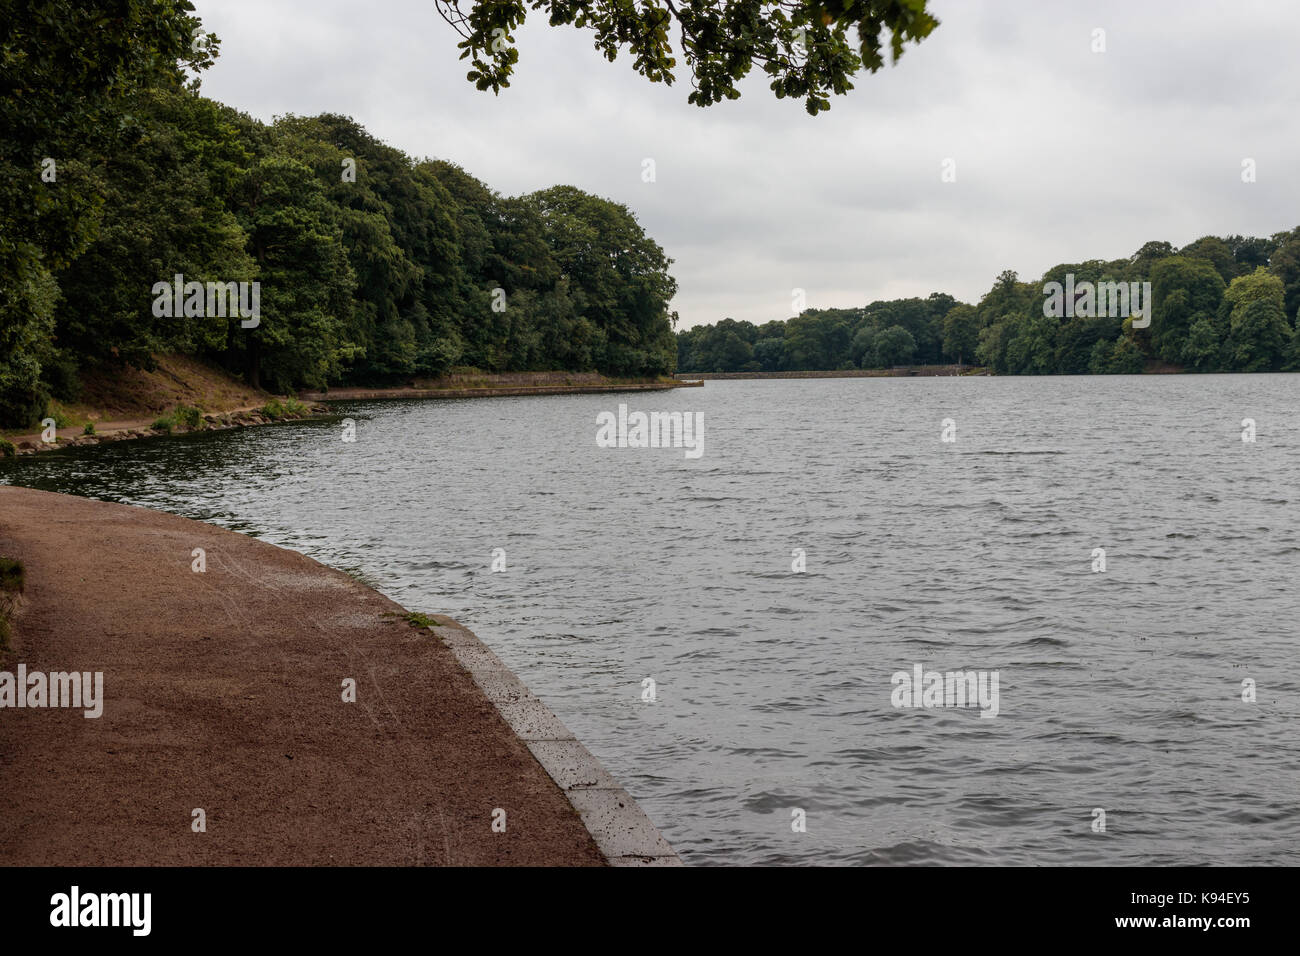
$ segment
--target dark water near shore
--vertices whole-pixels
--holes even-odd
[[[448,613],[475,629],[628,788],[688,863],[1300,864],[1300,644],[1297,376],[731,381],[671,392],[340,405],[357,423],[357,442],[342,443],[338,423],[305,423],[109,446],[0,463],[0,481],[154,507],[251,533],[355,572],[410,609]],[[894,709],[890,674],[914,667],[999,671],[1000,715],[988,720],[972,709]],[[623,402],[635,409],[704,413],[704,456],[690,461],[677,449],[598,449],[595,417]],[[506,549],[507,572],[489,573],[493,548]],[[807,811],[807,833],[791,832],[791,808]],[[956,420],[957,442],[939,442],[943,418]],[[1241,441],[1242,418],[1257,421],[1258,442]],[[1258,682],[1257,702],[1241,702],[1243,678]],[[790,572],[794,548],[806,550],[807,573]],[[1106,809],[1106,833],[1092,833],[1093,808]],[[1107,571],[1091,572],[1095,547],[1106,548]],[[641,701],[644,677],[657,682],[657,701]]]

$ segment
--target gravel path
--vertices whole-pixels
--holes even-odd
[[[0,708],[0,865],[600,865],[604,860],[566,798],[436,637],[394,616],[404,609],[360,583],[299,554],[205,524],[154,511],[0,485],[0,555],[21,558],[26,566],[26,593],[1,670],[104,672],[103,716],[88,720],[80,709]],[[194,548],[206,551],[206,573],[192,571]],[[356,703],[344,702],[342,683],[355,679]],[[504,834],[492,831],[495,809],[506,810]],[[206,833],[192,830],[196,807],[205,812]]]

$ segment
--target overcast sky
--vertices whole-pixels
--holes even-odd
[[[413,155],[449,159],[507,196],[565,183],[625,204],[674,260],[680,328],[731,317],[758,322],[789,317],[793,288],[804,288],[809,307],[855,307],[874,300],[943,291],[974,302],[1006,267],[1030,280],[1056,263],[1127,256],[1152,238],[1183,245],[1204,234],[1268,234],[1300,225],[1300,8],[1273,0],[1080,3],[1034,0],[930,0],[941,26],[895,66],[858,77],[857,88],[814,119],[798,100],[775,100],[758,70],[735,101],[703,109],[686,103],[690,81],[682,71],[672,88],[635,75],[627,55],[609,64],[593,49],[588,32],[549,26],[538,12],[516,36],[521,55],[512,86],[497,97],[466,82],[455,34],[427,0],[194,0],[205,27],[222,37],[222,57],[203,79],[204,93],[266,121],[282,114],[350,114],[381,139]],[[1256,160],[1257,182],[1241,182],[1244,158]],[[940,181],[944,158],[955,160],[956,182]],[[1095,28],[1105,29],[1105,53],[1091,52]],[[656,181],[641,181],[645,158],[655,160]]]

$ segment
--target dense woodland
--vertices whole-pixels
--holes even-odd
[[[570,370],[634,377],[669,374],[675,365],[670,262],[625,207],[563,185],[520,197],[503,197],[453,163],[409,158],[344,116],[284,117],[269,126],[199,94],[194,74],[212,61],[216,44],[192,37],[199,24],[184,3],[125,2],[108,5],[126,17],[105,19],[102,3],[54,2],[50,17],[14,14],[10,0],[0,0],[3,17],[0,159],[0,428],[25,426],[42,416],[50,398],[75,402],[85,369],[126,364],[148,367],[156,353],[177,352],[213,361],[257,386],[279,391],[341,383],[390,384],[466,366],[486,371]],[[188,281],[260,283],[258,327],[244,328],[239,317],[155,317],[153,287],[179,273]]]
[[[1021,282],[1015,272],[1004,271],[977,304],[960,303],[947,294],[877,302],[858,309],[810,309],[791,319],[758,324],[730,319],[678,332],[678,369],[687,372],[766,372],[879,368],[917,364],[974,363],[1004,374],[1137,373],[1153,360],[1201,372],[1300,370],[1300,335],[1296,331],[1300,297],[1300,227],[1265,238],[1205,236],[1178,250],[1166,242],[1148,242],[1130,258],[1057,265],[1035,282]],[[1154,304],[1149,328],[1134,329],[1128,318],[1055,318],[1044,316],[1045,283],[1063,281],[1070,272],[1077,282],[1150,282]]]
[[[469,366],[485,371],[572,370],[641,378],[670,372],[823,370],[953,362],[978,363],[1003,374],[1136,372],[1153,359],[1199,371],[1300,369],[1300,228],[1266,238],[1204,237],[1181,249],[1151,241],[1128,259],[1063,264],[1028,284],[1008,270],[974,306],[940,294],[849,309],[821,309],[759,326],[730,320],[673,334],[671,262],[625,207],[563,185],[521,197],[504,197],[453,163],[411,157],[375,139],[348,116],[283,117],[268,125],[200,95],[197,78],[219,52],[186,0],[0,0],[0,428],[30,425],[57,400],[76,401],[85,370],[150,365],[157,353],[178,352],[212,361],[253,384],[278,391],[345,383],[386,384]],[[1124,318],[1045,318],[1043,284],[1069,272],[1079,281],[1151,282],[1155,308],[1150,328],[1136,330]],[[153,286],[178,274],[197,283],[260,283],[260,319],[246,328],[238,315],[155,315]]]

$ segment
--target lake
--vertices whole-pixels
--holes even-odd
[[[1300,677],[1297,673],[1299,376],[1232,376],[746,380],[668,392],[339,404],[339,415],[356,421],[354,443],[337,420],[105,445],[0,463],[0,481],[157,508],[262,537],[356,574],[411,610],[450,614],[472,629],[544,700],[632,794],[688,864],[1300,864]],[[597,415],[630,410],[699,413],[706,428],[700,458],[676,448],[597,447]],[[896,673],[909,675],[921,671],[997,673],[997,716],[970,706],[898,706]],[[1255,422],[1256,441],[1242,441],[1243,418]]]

